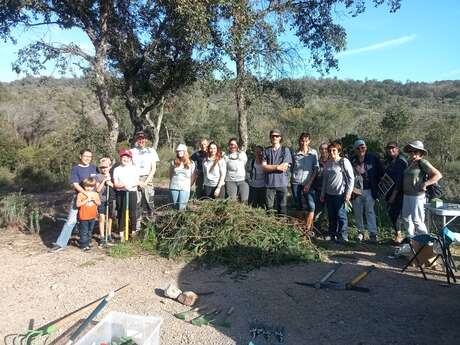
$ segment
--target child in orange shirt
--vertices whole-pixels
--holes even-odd
[[[80,248],[84,251],[90,250],[90,245],[92,233],[97,217],[97,207],[101,204],[99,194],[95,191],[96,185],[96,178],[87,178],[82,181],[82,186],[85,191],[84,193],[78,193],[77,198],[76,205],[78,209],[78,214],[80,237]]]

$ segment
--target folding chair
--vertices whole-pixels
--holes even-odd
[[[430,244],[438,245],[440,249],[435,258],[431,263],[431,267],[440,256],[442,260],[445,268],[447,283],[451,285],[451,278],[456,284],[456,278],[454,274],[454,270],[457,271],[455,264],[450,251],[450,246],[453,241],[453,232],[446,227],[445,227],[440,230],[438,234],[423,234],[412,237],[409,243],[413,256],[410,261],[406,264],[402,270],[403,273],[411,263],[415,260],[425,280],[427,280],[425,272],[419,260],[418,256],[422,251],[426,247]],[[412,244],[412,240],[413,241],[417,242],[420,246],[416,253]]]

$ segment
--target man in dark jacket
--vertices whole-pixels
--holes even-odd
[[[364,240],[364,230],[365,230],[363,216],[365,214],[370,239],[373,243],[377,241],[377,232],[376,217],[374,208],[375,200],[378,196],[378,185],[384,173],[382,165],[378,157],[374,154],[367,152],[367,147],[364,140],[359,139],[354,142],[355,157],[351,160],[355,175],[355,183],[354,198],[352,202],[353,206],[353,212],[356,226],[358,229],[358,240]]]

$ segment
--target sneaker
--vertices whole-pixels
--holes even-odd
[[[348,235],[342,235],[341,237],[341,241],[345,243],[348,243],[349,242]]]
[[[65,248],[55,244],[50,250],[50,252],[56,253],[57,252],[64,250]]]
[[[375,234],[370,234],[369,241],[369,242],[373,243],[377,243],[377,235]]]
[[[357,238],[359,242],[362,242],[364,239],[364,234],[361,232],[359,232]]]
[[[91,250],[92,249],[88,246],[87,246],[83,248],[82,251],[87,252]]]

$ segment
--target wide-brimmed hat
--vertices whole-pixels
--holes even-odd
[[[427,151],[424,147],[424,145],[422,141],[418,140],[415,140],[410,142],[404,147],[404,152],[408,152],[413,150],[417,150],[422,152],[426,155]]]

